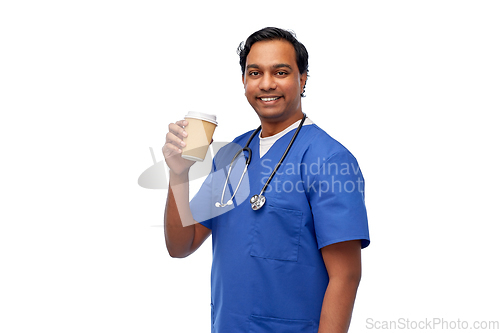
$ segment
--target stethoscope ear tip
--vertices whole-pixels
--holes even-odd
[[[234,201],[230,200],[225,204],[223,204],[219,202],[216,202],[215,205],[217,208],[224,207],[228,206],[233,204],[233,202]]]

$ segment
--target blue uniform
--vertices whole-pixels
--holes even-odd
[[[277,141],[264,156],[259,157],[259,140],[256,136],[248,146],[254,151],[248,171],[247,185],[243,185],[237,193],[234,207],[216,208],[214,203],[220,200],[228,166],[237,149],[230,145],[220,150],[214,159],[213,171],[190,203],[195,220],[212,230],[213,256],[211,279],[212,303],[212,332],[225,333],[252,332],[317,332],[323,299],[328,283],[328,275],[319,249],[327,245],[339,242],[360,239],[363,249],[370,243],[364,197],[364,180],[356,160],[351,153],[317,126],[313,124],[303,127],[282,165],[265,192],[266,202],[260,210],[252,211],[249,195],[258,194],[292,138],[294,131],[289,132]],[[242,159],[231,175],[232,191],[236,186],[242,171]],[[240,146],[244,146],[252,132],[247,132],[233,141]],[[226,190],[225,200],[229,199],[231,191]]]

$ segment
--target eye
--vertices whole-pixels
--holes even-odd
[[[278,71],[276,74],[279,76],[283,76],[287,74],[287,72],[283,71]]]
[[[253,72],[249,72],[248,75],[249,76],[256,76],[260,73],[256,71],[251,71]]]

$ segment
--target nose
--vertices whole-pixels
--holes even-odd
[[[275,80],[274,76],[269,73],[264,73],[259,83],[259,89],[263,90],[264,91],[272,90],[276,89],[277,85],[275,81]]]

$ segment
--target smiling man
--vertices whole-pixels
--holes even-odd
[[[188,123],[184,120],[170,125],[163,151],[165,159],[170,169],[170,184],[165,213],[165,238],[168,251],[172,257],[186,257],[195,251],[212,234],[213,256],[211,283],[212,295],[212,332],[236,333],[241,332],[315,332],[326,333],[347,332],[361,275],[361,250],[370,243],[364,197],[364,180],[356,160],[348,150],[322,130],[303,114],[301,101],[308,76],[308,54],[306,48],[290,32],[276,28],[266,28],[252,34],[239,48],[240,62],[246,98],[260,119],[261,126],[234,139],[233,144],[221,149],[214,159],[213,169],[192,201],[188,202],[188,170],[193,163],[180,157],[186,135],[183,129]],[[238,151],[236,156],[244,154],[250,163],[247,172],[250,193],[261,193],[248,199],[237,195],[239,174],[235,179],[217,177],[221,170],[226,175],[233,160],[235,144],[246,149]],[[221,193],[227,189],[223,179],[230,179],[227,194],[221,201]],[[278,172],[284,162],[288,166],[285,171]],[[250,161],[249,150],[254,152]]]
[[[242,78],[247,99],[258,115],[262,124],[262,130],[261,137],[267,137],[278,133],[302,118],[301,95],[307,79],[307,71],[300,72],[295,57],[295,51],[293,45],[285,40],[268,40],[253,44],[247,57]],[[244,49],[240,52],[245,53]]]

